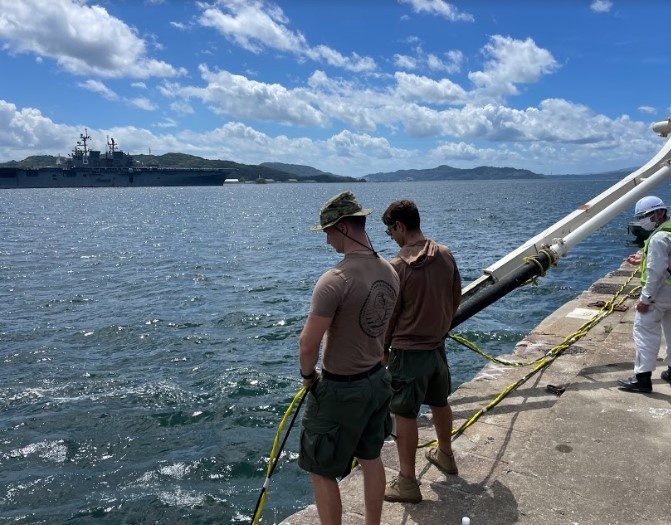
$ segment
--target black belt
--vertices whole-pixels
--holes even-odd
[[[368,371],[352,375],[343,375],[331,373],[323,369],[321,372],[321,376],[327,379],[340,382],[349,382],[364,379],[370,376],[376,372],[382,367],[382,363],[377,363]]]

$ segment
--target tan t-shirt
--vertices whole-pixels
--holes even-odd
[[[320,316],[334,318],[326,334],[323,346],[322,367],[329,372],[342,375],[350,375],[360,373],[368,370],[381,361],[383,354],[384,336],[396,302],[399,288],[399,278],[389,262],[370,253],[351,253],[346,255],[339,264],[322,275],[315,286],[312,297],[311,313]]]
[[[455,260],[448,248],[428,239],[403,247],[391,262],[400,276],[401,290],[385,339],[385,345],[404,350],[427,350],[439,347],[450,328],[453,317],[459,305],[461,297],[461,283],[460,276]]]

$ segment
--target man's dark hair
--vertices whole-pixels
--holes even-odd
[[[385,211],[382,216],[382,222],[388,226],[393,225],[396,221],[403,223],[409,231],[419,230],[420,226],[420,217],[418,209],[415,203],[410,200],[404,199],[392,202]]]

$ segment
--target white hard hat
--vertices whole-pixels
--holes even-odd
[[[666,209],[666,207],[662,200],[658,197],[654,196],[647,196],[642,198],[636,203],[635,210],[635,217],[643,216],[650,212],[660,209]]]

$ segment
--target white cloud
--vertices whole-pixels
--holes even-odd
[[[161,121],[156,124],[157,127],[162,128],[173,128],[177,127],[177,121],[173,119],[169,118],[163,118]]]
[[[133,106],[146,111],[153,111],[157,109],[157,106],[145,97],[134,98],[127,101]]]
[[[420,46],[416,46],[414,50],[415,55],[411,56],[406,54],[395,54],[393,58],[393,63],[397,68],[405,70],[416,70],[425,67],[432,71],[441,72],[445,72],[453,74],[460,72],[463,59],[463,52],[456,50],[444,52],[440,56],[432,53],[426,54]]]
[[[472,14],[460,12],[455,6],[442,0],[399,0],[400,3],[410,4],[415,12],[420,13],[424,12],[440,16],[450,21],[466,21],[473,22],[474,18]]]
[[[37,152],[44,153],[54,151],[68,152],[74,144],[73,138],[78,137],[81,131],[71,127],[57,124],[46,117],[38,110],[33,108],[27,108],[19,109],[13,104],[0,99],[0,158],[10,160],[20,160]]]
[[[259,53],[265,48],[297,53],[306,48],[307,44],[305,38],[302,34],[293,32],[286,27],[288,20],[280,8],[276,6],[266,6],[262,0],[252,0],[245,2],[236,0],[221,4],[220,8],[205,4],[201,4],[203,11],[199,19],[202,26],[215,28],[228,39],[251,52]]]
[[[109,88],[102,82],[98,80],[89,79],[85,82],[77,84],[79,87],[98,94],[104,98],[111,101],[116,101],[121,99],[118,94]],[[158,108],[155,104],[145,97],[136,97],[138,98],[124,99],[128,104],[134,107],[147,111],[153,111]],[[147,88],[143,83],[139,83],[140,85],[138,86],[134,84],[134,87]]]
[[[425,126],[432,121],[435,127],[439,126],[439,136],[461,139],[484,140],[492,142],[538,142],[584,144],[591,144],[612,140],[614,129],[606,117],[595,115],[587,108],[581,105],[558,99],[546,99],[538,107],[519,110],[496,104],[476,105],[467,105],[461,108],[430,112],[424,109],[423,121]]]
[[[494,148],[487,148],[479,147],[471,143],[462,142],[452,143],[444,143],[440,145],[428,152],[428,157],[434,160],[436,165],[447,163],[453,163],[466,162],[470,164],[474,162],[480,165],[505,166],[513,166],[518,165],[524,160],[522,156],[519,152],[513,151],[506,147]]]
[[[395,54],[393,62],[396,67],[401,69],[412,70],[416,69],[418,65],[417,60],[413,57],[406,55]]]
[[[261,0],[230,0],[217,6],[200,3],[202,11],[198,21],[202,26],[214,28],[230,41],[253,53],[260,53],[266,49],[270,49],[292,54],[297,56],[355,72],[373,71],[377,66],[371,57],[361,57],[354,52],[349,58],[324,45],[311,46],[303,34],[288,29],[289,20],[277,5]]]
[[[430,69],[436,71],[444,71],[448,73],[459,73],[461,69],[461,65],[463,61],[463,53],[457,50],[454,50],[443,53],[444,59],[432,54],[427,55],[427,64]]]
[[[328,86],[331,82],[327,74],[323,71],[317,70],[309,77],[307,82],[310,87],[317,88],[320,86]]]
[[[394,134],[402,133],[414,137],[447,137],[516,142],[540,141],[588,143],[600,141],[604,135],[599,126],[586,125],[592,118],[579,106],[552,99],[542,102],[539,107],[522,111],[508,108],[495,100],[480,105],[476,100],[482,98],[480,86],[470,93],[447,78],[435,80],[426,76],[397,72],[393,77],[394,83],[374,89],[368,86],[362,88],[357,82],[330,78],[324,71],[314,71],[303,88],[288,89],[278,84],[267,84],[225,71],[212,71],[204,64],[199,67],[205,84],[201,87],[166,83],[160,89],[162,94],[174,100],[172,109],[179,112],[192,110],[190,100],[198,100],[210,107],[213,112],[236,119],[249,119],[286,125],[326,127],[331,122],[341,122],[355,133],[371,133],[383,127]],[[534,81],[543,70],[554,63],[551,59],[533,61],[534,53],[544,54],[529,42],[506,41],[510,48],[500,53],[499,62],[490,62],[486,68],[490,82],[500,79],[511,84]],[[519,46],[528,60],[519,67],[507,59]]]
[[[289,138],[283,135],[270,136],[240,122],[230,122],[205,134],[179,133],[179,139],[200,144],[207,143],[215,158],[227,159],[250,164],[257,164],[264,161],[282,161],[296,163],[313,164],[323,151],[317,142],[305,137]],[[259,156],[259,152],[264,152]],[[255,160],[261,158],[265,160]]]
[[[375,61],[369,57],[361,57],[356,53],[352,53],[351,57],[346,57],[340,53],[324,45],[319,45],[314,47],[306,49],[304,52],[305,56],[317,62],[324,62],[328,65],[348,70],[354,72],[363,72],[374,71],[376,67]]]
[[[185,73],[184,69],[178,69],[165,62],[147,57],[146,42],[138,37],[135,30],[111,15],[102,7],[97,5],[89,6],[82,0],[52,0],[48,2],[40,0],[0,0],[0,40],[5,41],[6,48],[16,53],[33,53],[39,57],[47,57],[55,60],[64,70],[77,75],[92,75],[108,78],[131,77],[138,78],[161,77],[174,77]]]
[[[638,111],[644,114],[651,115],[655,115],[657,112],[656,108],[649,106],[639,106]]]
[[[327,148],[335,155],[351,158],[369,157],[378,158],[387,158],[393,155],[394,150],[391,146],[386,138],[380,137],[375,137],[365,134],[355,134],[349,131],[345,130],[329,138],[326,142]]]
[[[550,52],[537,46],[531,38],[522,41],[499,35],[493,35],[482,53],[490,59],[485,63],[484,70],[469,73],[469,78],[474,84],[481,95],[489,96],[497,99],[518,94],[516,84],[537,82],[542,75],[554,72],[559,66]]]
[[[595,0],[591,3],[590,8],[591,10],[598,13],[606,13],[610,11],[613,5],[612,1],[608,0]]]
[[[102,81],[90,79],[86,81],[78,84],[79,87],[98,94],[104,98],[111,101],[117,101],[122,99],[116,92],[108,88]],[[137,97],[135,98],[124,98],[124,101],[130,106],[147,111],[152,111],[157,110],[158,106],[145,97]],[[133,87],[146,89],[146,85],[143,83],[134,83]]]
[[[170,104],[170,109],[176,113],[184,115],[190,114],[194,114],[194,108],[188,102],[184,101],[175,101]]]
[[[199,69],[202,77],[206,83],[206,87],[184,87],[177,84],[166,84],[159,89],[167,97],[188,99],[195,98],[209,105],[213,112],[238,118],[250,118],[256,120],[277,122],[290,125],[323,126],[326,122],[325,115],[309,103],[305,102],[302,96],[278,84],[268,84],[250,80],[243,76],[232,74],[226,71],[213,72],[205,65],[201,65]]]
[[[86,81],[78,84],[82,88],[95,93],[99,94],[108,100],[118,100],[119,96],[115,92],[109,88],[102,82],[97,80],[90,79]]]
[[[461,87],[447,79],[436,81],[429,78],[405,73],[399,72],[394,75],[397,83],[395,91],[402,99],[410,100],[416,103],[426,103],[438,105],[442,105],[463,104],[466,99],[466,93]]]

